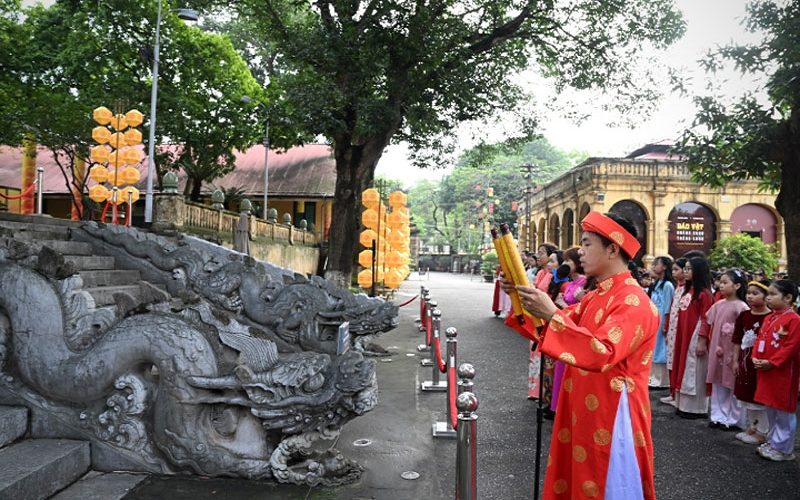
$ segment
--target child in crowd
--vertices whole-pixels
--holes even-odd
[[[667,369],[666,321],[669,314],[674,292],[674,285],[672,277],[672,260],[666,256],[658,256],[654,261],[650,273],[652,277],[652,284],[647,292],[659,311],[660,319],[652,361],[649,382],[650,388],[660,388],[669,387],[669,375]]]
[[[778,280],[768,287],[767,304],[773,311],[766,319],[758,334],[751,359],[757,372],[757,380],[755,400],[765,405],[769,424],[769,429],[766,442],[757,449],[760,456],[771,461],[784,461],[796,459],[793,453],[797,422],[796,411],[798,399],[800,364],[800,316],[792,309],[798,292],[797,284],[789,280]]]
[[[750,308],[742,312],[737,319],[732,339],[733,345],[733,370],[736,377],[734,388],[734,396],[740,401],[745,412],[748,424],[746,430],[737,434],[736,438],[748,444],[760,444],[764,442],[769,428],[765,409],[763,405],[754,402],[754,398],[756,386],[756,372],[751,359],[752,349],[761,326],[765,318],[771,311],[766,305],[767,291],[770,283],[767,279],[760,281],[751,281],[748,285],[746,300]]]
[[[711,384],[710,415],[709,427],[727,430],[744,428],[746,416],[739,402],[734,396],[735,377],[733,367],[733,347],[732,338],[737,318],[748,307],[745,301],[747,283],[741,270],[728,270],[721,274],[718,283],[718,291],[722,297],[709,308],[705,323],[701,329],[697,350],[699,357],[703,351],[708,354],[708,365],[706,383]]]
[[[706,417],[708,410],[708,398],[706,384],[706,379],[708,368],[708,355],[700,347],[700,333],[702,325],[706,322],[706,315],[714,300],[710,291],[711,275],[708,262],[704,257],[696,256],[690,259],[684,269],[686,280],[686,289],[680,299],[680,303],[675,341],[674,359],[670,385],[675,397],[676,414],[683,418],[693,419]]]
[[[665,319],[663,327],[665,334],[665,339],[667,348],[666,363],[666,367],[669,374],[670,394],[661,398],[660,402],[675,406],[675,400],[674,396],[675,386],[672,385],[671,374],[674,364],[674,350],[680,306],[680,300],[685,290],[685,280],[684,267],[687,262],[687,258],[678,258],[673,262],[672,269],[672,275],[675,282],[675,288],[672,299],[669,313]]]

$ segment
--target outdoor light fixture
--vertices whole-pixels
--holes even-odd
[[[145,223],[152,223],[153,209],[153,193],[154,157],[156,114],[157,87],[159,70],[159,48],[160,26],[162,19],[162,0],[158,1],[158,11],[154,44],[154,50],[152,76],[151,107],[148,152],[148,164],[145,203]],[[187,21],[197,21],[198,15],[194,9],[181,8],[179,9],[173,9],[169,11],[177,14],[180,19]]]

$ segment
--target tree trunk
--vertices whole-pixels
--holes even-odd
[[[800,255],[800,205],[797,201],[797,195],[800,191],[800,160],[794,153],[786,157],[781,168],[781,189],[775,201],[775,205],[784,222],[784,233],[786,244],[786,253],[788,257],[788,269],[789,277],[797,283],[800,278],[800,260],[791,256]]]
[[[348,288],[351,284],[352,276],[356,253],[358,249],[361,226],[361,193],[372,185],[376,166],[386,144],[379,141],[371,141],[364,145],[353,145],[348,141],[336,141],[334,148],[337,174],[330,229],[328,260],[325,272],[325,278],[335,283],[341,288]]]

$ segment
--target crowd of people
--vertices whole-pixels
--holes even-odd
[[[628,268],[658,310],[660,321],[653,350],[648,385],[650,389],[668,391],[660,403],[674,406],[679,417],[690,419],[709,418],[709,428],[735,432],[735,439],[755,445],[760,456],[773,461],[793,460],[800,370],[800,316],[797,312],[798,287],[782,272],[768,279],[763,269],[752,271],[733,269],[712,272],[707,258],[700,252],[691,252],[673,261],[669,256],[657,256],[649,269],[640,268],[631,262]],[[578,245],[562,251],[550,243],[543,243],[536,252],[524,251],[522,255],[531,287],[546,293],[559,309],[577,304],[596,287],[596,280],[584,274]],[[539,351],[539,342],[530,341],[527,396],[535,401],[542,395],[546,418],[553,419],[557,409],[565,364]],[[504,319],[511,314],[511,301],[502,289],[498,278],[493,311]]]

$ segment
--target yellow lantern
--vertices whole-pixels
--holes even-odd
[[[406,216],[402,212],[394,211],[387,217],[387,222],[388,226],[394,229],[398,229],[404,225],[407,224],[408,220]]]
[[[125,115],[119,114],[111,118],[110,124],[114,129],[119,131],[124,129],[128,127],[128,123]]]
[[[140,197],[140,193],[138,189],[132,186],[128,186],[122,188],[118,190],[118,204],[123,203],[128,203],[130,198],[131,203],[136,203]]]
[[[136,129],[130,129],[124,132],[125,144],[129,146],[134,146],[142,142],[142,135],[140,131]]]
[[[139,150],[135,148],[126,148],[121,154],[123,160],[125,164],[132,165],[139,163],[141,160],[141,154]]]
[[[113,186],[119,187],[126,184],[122,174],[123,169],[119,168],[117,170],[109,172],[108,182]]]
[[[371,268],[373,259],[372,252],[371,250],[362,250],[358,255],[358,263],[363,267],[367,268]]]
[[[403,282],[403,278],[398,271],[392,269],[386,273],[383,281],[387,287],[394,289],[398,288]]]
[[[140,125],[143,121],[144,115],[136,109],[128,111],[125,115],[126,120],[129,127],[136,127]]]
[[[124,184],[134,184],[139,181],[140,177],[140,172],[136,168],[132,167],[128,167],[118,172],[119,177],[121,178]]]
[[[109,157],[109,150],[104,146],[96,146],[91,149],[90,158],[94,161],[98,163],[104,163],[108,161]]]
[[[363,247],[371,247],[373,241],[377,239],[377,233],[371,229],[366,229],[360,233],[359,241]]]
[[[366,209],[362,214],[362,222],[365,227],[372,229],[377,229],[379,225],[379,217],[377,212],[373,209]]]
[[[358,273],[357,278],[357,283],[362,287],[366,288],[372,286],[373,282],[373,278],[372,271],[368,269],[365,269]]]
[[[387,240],[390,245],[395,248],[400,248],[403,244],[406,239],[405,235],[399,231],[393,231],[387,236]]]
[[[107,107],[103,106],[93,109],[93,117],[95,121],[101,125],[107,125],[111,120],[114,114]]]
[[[111,132],[104,126],[99,126],[92,129],[92,137],[97,143],[104,144],[108,142],[111,136]]]
[[[375,282],[380,282],[384,281],[385,273],[382,267],[377,267],[376,272]]]
[[[108,141],[111,146],[117,149],[123,148],[126,144],[124,133],[117,132],[110,135]]]
[[[107,168],[100,165],[96,165],[91,168],[90,173],[90,177],[97,182],[101,183],[105,182],[108,178],[109,172]]]
[[[389,196],[389,204],[393,207],[401,207],[406,205],[406,201],[407,199],[406,194],[399,190],[392,192]]]
[[[108,197],[109,192],[107,188],[101,184],[97,184],[89,189],[89,197],[94,201],[98,203],[104,202]]]
[[[115,167],[120,167],[125,165],[126,163],[123,156],[123,152],[117,149],[110,153],[110,156],[108,162],[111,165]]]
[[[369,188],[362,192],[362,204],[368,208],[375,209],[377,208],[380,200],[380,196],[377,190]]]
[[[395,250],[388,253],[386,257],[386,263],[388,267],[392,268],[396,268],[400,266],[404,263],[403,255],[399,251]]]

